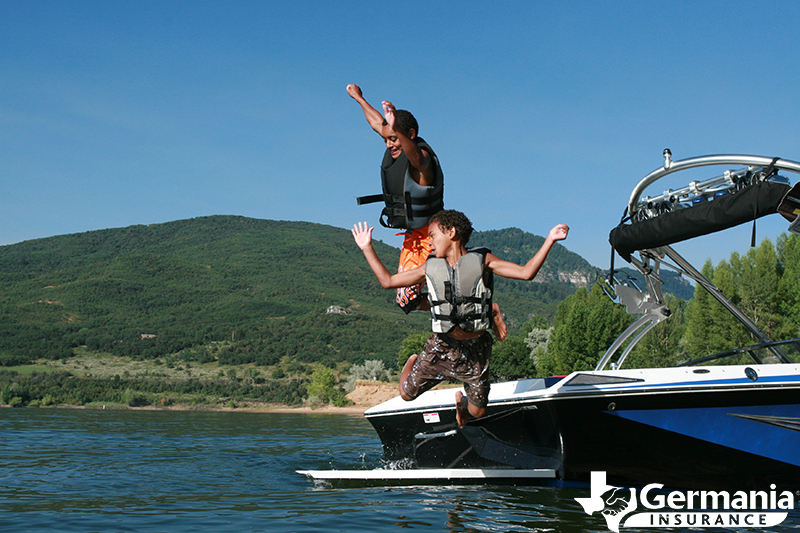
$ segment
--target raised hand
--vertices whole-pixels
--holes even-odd
[[[357,98],[362,97],[362,93],[361,89],[358,85],[354,84],[348,84],[346,88],[348,93],[352,98],[357,99]]]
[[[559,224],[552,228],[548,236],[552,241],[560,241],[566,239],[569,231],[569,227],[565,224]]]
[[[384,112],[384,116],[387,124],[393,131],[395,129],[396,119],[395,113],[396,109],[392,103],[388,101],[383,101],[382,104]]]
[[[356,223],[351,231],[355,241],[361,250],[371,247],[372,235],[374,228],[368,226],[367,222]]]

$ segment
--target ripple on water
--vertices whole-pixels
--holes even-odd
[[[311,482],[295,470],[381,468],[381,445],[369,423],[361,417],[333,415],[134,411],[102,411],[47,409],[0,409],[0,531],[40,532],[134,531],[143,533],[185,531],[233,532],[252,531],[453,531],[520,531],[607,532],[605,524],[599,516],[587,516],[573,498],[587,495],[585,491],[532,486],[441,486],[336,488]],[[797,528],[797,514],[793,514],[778,532]]]

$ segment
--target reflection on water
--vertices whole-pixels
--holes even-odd
[[[608,531],[602,517],[586,515],[574,498],[586,496],[586,490],[529,486],[445,486],[333,488],[311,482],[295,470],[378,468],[381,464],[380,443],[368,422],[361,417],[336,415],[163,411],[109,411],[50,409],[0,409],[0,531],[134,531],[139,532],[194,531],[421,531]],[[799,516],[794,512],[780,530],[797,526]]]

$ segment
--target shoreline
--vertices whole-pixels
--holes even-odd
[[[240,412],[251,413],[318,414],[337,414],[353,416],[362,416],[366,410],[398,395],[398,383],[358,381],[354,390],[346,396],[355,403],[349,406],[339,407],[330,404],[293,406],[282,404],[272,404],[243,401],[240,405],[233,407],[222,405],[193,405],[176,403],[171,405],[150,405],[138,407],[134,407],[122,404],[100,404],[78,405],[58,404],[60,405],[13,406],[6,404],[0,404],[0,408],[40,408],[104,410],[178,411]]]
[[[295,407],[283,405],[269,406],[257,406],[245,405],[234,408],[228,407],[194,406],[179,404],[167,406],[151,406],[133,407],[125,405],[116,404],[96,405],[71,405],[65,404],[41,406],[13,406],[6,404],[0,404],[0,409],[64,409],[97,410],[165,411],[193,411],[226,412],[260,413],[309,414],[339,414],[355,416],[363,416],[364,412],[372,406],[354,406],[338,407],[328,404],[317,407],[313,406],[301,406]]]

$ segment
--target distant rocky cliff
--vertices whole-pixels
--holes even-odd
[[[578,270],[566,271],[561,270],[553,272],[541,272],[532,280],[537,283],[550,282],[557,282],[568,283],[577,287],[588,287],[598,278],[596,273],[584,270]]]

